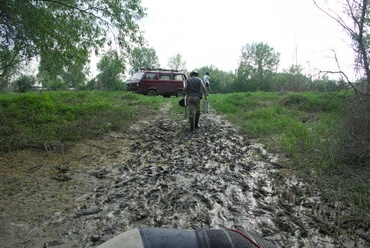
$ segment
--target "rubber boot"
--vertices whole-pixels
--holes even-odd
[[[195,117],[195,129],[199,129],[199,127],[200,127],[198,123],[199,123],[200,114],[198,112]]]
[[[194,129],[194,118],[189,118],[190,130],[191,131],[195,130]]]

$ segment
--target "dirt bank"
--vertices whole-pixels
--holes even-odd
[[[47,151],[29,149],[0,155],[0,247],[95,247],[122,232],[139,227],[157,227],[190,229],[226,227],[239,228],[256,231],[259,235],[280,247],[370,247],[368,221],[359,222],[338,205],[332,206],[322,201],[319,193],[295,178],[294,173],[280,164],[278,155],[267,153],[262,145],[249,140],[247,136],[239,134],[238,130],[211,109],[210,113],[201,116],[201,128],[192,134],[188,132],[187,120],[180,116],[174,119],[169,118],[167,105],[154,120],[144,120],[129,128],[123,133],[111,133],[100,140],[86,140],[77,144],[45,144]]]

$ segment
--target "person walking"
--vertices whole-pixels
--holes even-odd
[[[210,90],[210,82],[211,78],[209,72],[206,72],[206,73],[203,78],[203,80],[205,84],[207,91],[207,95],[209,94]]]
[[[199,128],[200,108],[200,101],[202,98],[204,92],[205,99],[207,102],[207,91],[205,86],[203,82],[199,77],[199,73],[195,70],[192,70],[190,74],[190,78],[187,79],[185,85],[183,92],[183,96],[187,96],[188,105],[189,109],[189,117],[190,131],[192,131]]]

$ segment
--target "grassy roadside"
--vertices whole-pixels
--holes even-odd
[[[21,94],[6,94],[0,95],[0,152],[4,152],[27,147],[33,147],[46,148],[48,144],[70,142],[77,141],[85,138],[96,137],[109,131],[114,130],[118,131],[123,130],[129,125],[142,117],[156,114],[161,102],[160,98],[149,98],[141,95],[122,92],[107,92],[97,91],[91,92],[87,91],[65,92],[57,91],[59,92],[46,92],[38,93],[34,92]]]
[[[253,93],[239,93],[220,95],[210,95],[211,106],[219,113],[225,115],[228,120],[240,127],[242,131],[252,139],[256,139],[261,143],[265,144],[269,151],[283,154],[286,160],[284,163],[296,170],[298,174],[305,177],[308,181],[312,179],[310,176],[313,172],[318,180],[314,182],[327,200],[332,203],[342,202],[345,208],[356,216],[367,216],[370,210],[370,197],[369,168],[359,167],[355,164],[344,164],[337,161],[338,145],[343,142],[344,134],[340,128],[341,116],[345,102],[349,96],[342,93],[287,93],[255,92]]]
[[[254,93],[242,93],[222,95],[211,95],[210,98],[212,105],[219,113],[225,114],[228,119],[238,126],[252,139],[258,139],[269,146],[270,151],[279,152],[283,153],[286,157],[299,159],[305,153],[315,154],[317,150],[321,150],[322,141],[329,136],[334,124],[339,120],[343,101],[343,97],[338,95],[317,93],[290,93],[284,94],[261,92]]]

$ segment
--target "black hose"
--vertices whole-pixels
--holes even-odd
[[[119,235],[112,239],[100,245],[98,248],[240,248],[275,248],[276,246],[270,242],[262,239],[257,233],[245,230],[225,229],[202,229],[194,231],[190,231],[178,229],[152,228],[141,228],[139,229],[134,229]]]

